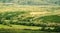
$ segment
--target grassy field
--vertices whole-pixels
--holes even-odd
[[[12,25],[12,27],[8,27],[10,26],[0,24],[0,33],[60,33],[60,32],[51,32],[41,31],[37,30],[41,28],[39,27],[34,26],[30,26],[18,25]],[[32,30],[29,30],[30,29]]]
[[[60,33],[60,32],[47,32],[39,31],[27,30],[0,30],[0,33]]]
[[[60,33],[60,15],[59,17],[60,13],[59,14],[60,7],[39,7],[33,6],[35,7],[30,6],[32,7],[1,7],[0,10],[1,11],[0,14],[0,32],[6,33]],[[50,32],[48,32],[48,31],[49,31]],[[52,31],[53,31],[54,32],[52,32]]]
[[[1,25],[0,23],[0,33],[60,33],[60,32],[52,32],[40,31],[36,29],[39,29],[40,27],[33,26],[29,26],[19,25],[12,25],[12,27],[10,27],[6,25]],[[28,30],[31,29],[33,30]],[[24,29],[25,29],[25,30],[24,31]]]
[[[0,28],[3,28],[8,29],[6,28],[10,29],[9,28],[21,29],[39,29],[40,27],[33,26],[29,26],[19,25],[11,25],[12,27],[5,25],[0,24]]]

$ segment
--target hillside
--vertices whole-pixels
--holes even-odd
[[[40,18],[44,20],[41,21],[45,20],[43,21],[47,22],[53,22],[60,23],[60,16],[56,15],[52,15],[48,16],[44,16]]]
[[[33,15],[35,14],[37,16],[33,16],[30,14],[31,11],[26,12],[28,11],[15,11],[13,12],[9,11],[11,12],[6,12],[0,13],[0,22],[1,26],[0,24],[1,27],[0,28],[4,29],[9,28],[9,29],[12,28],[18,29],[16,28],[20,29],[18,28],[22,29],[22,27],[24,31],[24,29],[28,30],[36,30],[34,29],[41,31],[49,31],[52,32],[50,31],[60,32],[60,16],[59,15],[55,15],[49,14],[51,15],[46,15],[45,12],[41,12],[38,17],[35,11],[34,13],[33,11]],[[45,16],[42,16],[43,14]],[[47,11],[46,13],[48,13]],[[42,15],[40,15],[41,13]],[[39,12],[37,12],[37,13],[38,13]],[[4,28],[4,26],[5,26],[5,27]],[[33,29],[33,27],[34,27],[34,28]],[[27,29],[27,28],[28,28],[29,29]],[[57,30],[59,31],[56,31]]]
[[[44,33],[46,33],[47,30],[47,33],[51,33],[55,32],[53,33],[59,32],[60,33],[60,0],[0,0],[0,32],[2,32],[7,33],[5,32],[9,33],[13,32],[14,33],[19,33],[17,32],[21,33],[19,32],[24,33],[41,33],[41,31]]]

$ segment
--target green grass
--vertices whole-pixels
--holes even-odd
[[[27,30],[0,30],[0,33],[60,33],[60,32],[47,32],[39,31]]]
[[[12,27],[5,25],[1,25],[0,23],[0,28],[14,28],[25,29],[39,29],[40,27],[33,26],[29,26],[19,25],[12,25]]]

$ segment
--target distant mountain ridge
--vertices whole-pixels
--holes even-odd
[[[60,5],[60,0],[0,0],[0,3],[13,3],[19,5]]]

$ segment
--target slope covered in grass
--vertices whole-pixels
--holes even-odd
[[[52,15],[48,16],[44,16],[40,18],[44,20],[42,21],[48,22],[46,21],[50,22],[53,22],[60,23],[60,16],[56,15]]]

